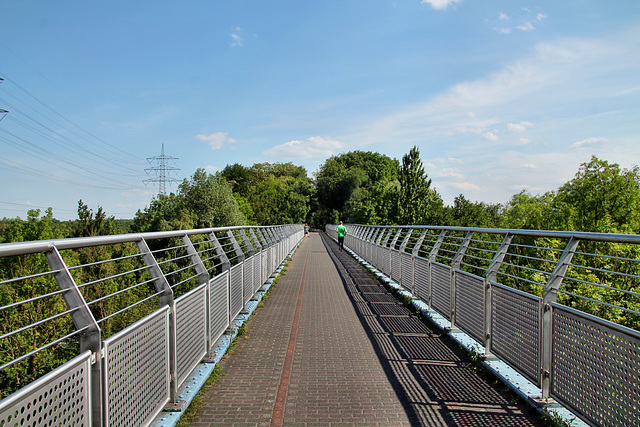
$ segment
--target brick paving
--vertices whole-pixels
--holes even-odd
[[[235,350],[220,363],[224,375],[206,393],[204,402],[191,426],[265,426],[274,425],[297,426],[358,425],[367,426],[542,426],[536,414],[509,395],[489,386],[471,367],[463,352],[429,325],[419,320],[351,257],[323,234],[311,233],[300,246],[264,304],[248,322]]]

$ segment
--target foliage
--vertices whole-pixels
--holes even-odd
[[[335,223],[342,218],[345,222],[369,224],[395,223],[397,217],[398,173],[398,161],[378,153],[358,151],[354,151],[328,158],[316,174],[316,185],[318,201],[318,210],[317,221],[322,225],[326,223]]]
[[[296,166],[290,163],[260,163],[247,167],[237,164],[229,165],[219,173],[219,176],[228,181],[233,189],[234,195],[249,222],[261,225],[268,225],[309,222],[309,215],[315,194],[311,179],[307,177],[307,173],[304,167]]]
[[[444,211],[444,205],[440,196],[431,186],[432,181],[428,176],[420,159],[420,153],[418,147],[414,146],[402,159],[398,174],[399,178],[399,196],[397,200],[398,206],[398,223],[405,225],[440,225]]]
[[[208,174],[202,169],[198,169],[190,180],[184,180],[180,185],[177,194],[172,193],[168,195],[159,194],[151,201],[150,205],[143,210],[136,213],[132,227],[133,232],[157,231],[217,227],[245,224],[245,219],[234,196],[230,185],[221,177]]]

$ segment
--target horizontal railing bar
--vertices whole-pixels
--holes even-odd
[[[208,234],[214,232],[226,232],[227,230],[254,229],[263,229],[274,228],[271,226],[233,226],[231,227],[221,227],[200,229],[184,230],[177,230],[157,232],[150,232],[134,234],[125,234],[102,236],[81,237],[61,239],[22,242],[4,243],[0,246],[0,257],[14,256],[35,253],[45,253],[50,251],[55,247],[59,250],[76,249],[84,247],[89,247],[122,243],[134,243],[143,240],[153,240],[166,238],[181,237],[185,235],[189,235]]]
[[[599,300],[595,300],[595,299],[580,295],[567,291],[563,290],[559,290],[559,292],[568,295],[574,296],[574,297],[590,301],[599,304],[607,306],[611,308],[618,309],[628,312],[636,314],[640,314],[640,312],[620,306],[618,306]],[[595,319],[602,321],[602,318],[594,316]],[[567,307],[566,305],[562,307]]]
[[[144,266],[132,270],[116,274],[111,276],[80,284],[76,285],[80,288],[100,283],[108,280],[113,279],[131,274],[139,271],[143,271],[148,269],[150,267],[146,266]]]
[[[95,322],[99,324],[124,312],[151,299],[159,296],[163,291],[154,294],[145,298],[144,298],[137,302],[120,310],[109,315],[101,319],[97,319]]]
[[[83,332],[89,328],[89,326],[86,326],[49,343],[30,352],[23,355],[4,364],[0,366],[0,371],[32,356],[41,351],[51,347],[64,341]]]
[[[58,290],[53,292],[35,297],[25,300],[23,300],[0,307],[0,311],[6,309],[15,307],[26,304],[31,302],[35,302],[42,299],[65,293],[68,290]]]
[[[4,284],[8,284],[19,281],[37,278],[50,275],[55,274],[60,272],[60,270],[50,270],[45,272],[44,272],[26,276],[19,277],[17,278],[0,281],[0,285]]]
[[[382,226],[382,228],[401,228],[421,230],[425,229],[430,230],[446,231],[475,232],[489,234],[498,234],[500,235],[511,234],[524,236],[558,238],[569,239],[574,238],[582,240],[597,241],[606,241],[622,243],[629,243],[640,244],[640,235],[605,233],[577,232],[544,230],[501,229],[468,227],[430,226],[403,225],[401,226]],[[351,224],[354,226],[362,226],[362,224]]]
[[[76,312],[79,309],[75,308],[73,309],[67,310],[56,315],[46,318],[34,323],[25,326],[2,335],[0,335],[0,340],[4,339],[33,328],[45,323],[52,321],[69,314]]]
[[[136,284],[132,286],[126,288],[104,296],[87,302],[87,305],[90,306],[97,303],[108,299],[112,297],[120,294],[137,288],[145,284],[154,283],[152,282],[156,279],[151,278],[151,279]]]

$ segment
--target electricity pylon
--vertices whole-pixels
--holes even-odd
[[[166,182],[178,182],[178,180],[168,176],[169,173],[173,171],[178,171],[181,169],[167,165],[169,161],[175,162],[178,158],[164,155],[164,144],[162,144],[162,151],[160,156],[155,156],[147,158],[148,163],[152,163],[156,162],[159,165],[144,169],[146,173],[155,172],[155,178],[151,178],[143,181],[145,185],[150,182],[154,183],[158,183],[159,193],[165,195],[166,193]]]
[[[0,121],[10,112],[8,111],[0,108]],[[5,80],[2,78],[0,78],[0,84]]]

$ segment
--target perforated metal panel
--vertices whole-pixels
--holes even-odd
[[[260,252],[253,257],[253,281],[254,287],[253,291],[254,295],[261,287],[264,282],[261,280],[262,272],[261,274],[262,266],[262,257]]]
[[[401,280],[401,263],[400,252],[397,250],[391,250],[391,278],[398,282]]]
[[[106,388],[104,397],[105,402],[107,426],[121,426],[146,425],[158,414],[169,400],[169,307],[165,307],[110,338],[104,341],[104,372]]]
[[[253,280],[253,256],[244,261],[242,264],[243,266],[243,300],[244,298],[243,308],[249,301],[254,294],[253,287],[254,289]]]
[[[401,285],[406,289],[411,291],[413,287],[413,274],[414,276],[412,254],[402,252],[401,255]]]
[[[416,296],[426,301],[428,300],[429,292],[429,264],[428,260],[417,256],[414,260],[414,277],[415,283],[414,292]]]
[[[265,283],[269,278],[268,265],[268,250],[264,250],[261,254],[261,283]]]
[[[551,395],[598,425],[607,426],[640,426],[640,333],[553,303],[553,370],[551,374]]]
[[[176,318],[177,334],[176,338],[177,346],[177,365],[178,385],[180,386],[189,374],[205,355],[207,350],[206,346],[207,342],[206,329],[206,284],[195,289],[176,300]]]
[[[456,269],[454,273],[456,292],[455,310],[456,314],[455,323],[459,327],[481,343],[483,343],[484,329],[484,282],[482,278]]]
[[[541,298],[501,285],[492,284],[492,318],[491,332],[492,338],[491,351],[531,380],[535,384],[539,384],[539,371],[540,367],[539,350],[539,334]]]
[[[244,308],[243,297],[243,268],[242,264],[234,265],[230,270],[230,316],[233,320],[240,312]]]
[[[209,321],[210,341],[212,345],[216,342],[229,326],[230,319],[228,302],[229,288],[228,279],[229,281],[229,273],[226,271],[213,278],[210,282],[209,301]]]
[[[66,426],[70,425],[81,426],[91,426],[90,379],[90,362],[91,352],[88,351],[80,355],[10,396],[0,401],[0,426],[34,426],[47,425]]]
[[[431,301],[432,307],[447,319],[450,320],[450,313],[451,309],[450,304],[451,299],[450,268],[442,264],[433,262],[435,263],[431,263],[431,287],[432,297]]]

